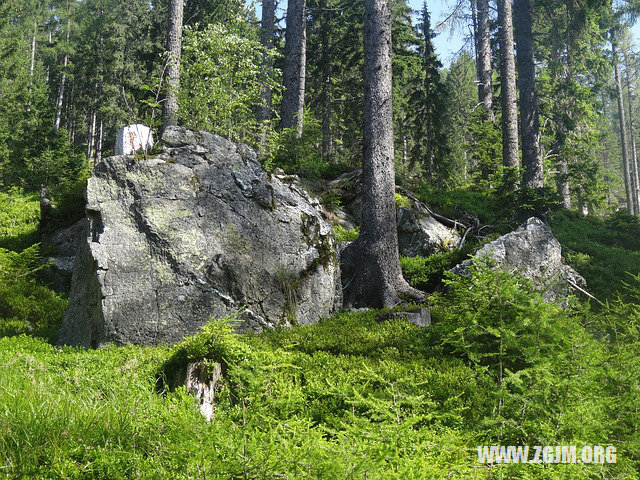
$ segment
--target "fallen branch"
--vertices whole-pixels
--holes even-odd
[[[602,306],[606,306],[605,304],[587,291],[579,286],[573,282],[569,280],[567,280],[568,285],[575,290],[585,295],[589,298],[592,299]]]

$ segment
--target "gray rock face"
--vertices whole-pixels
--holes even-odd
[[[397,192],[403,195],[403,205],[398,205],[396,218],[397,222],[399,247],[401,256],[428,256],[439,251],[451,250],[459,245],[460,238],[456,231],[444,225],[430,215],[427,207],[407,191],[397,186]],[[362,205],[362,170],[357,170],[343,175],[330,183],[331,191],[340,199],[343,207],[333,212],[334,222],[348,229],[360,224]]]
[[[563,263],[561,253],[561,246],[549,227],[541,220],[535,217],[531,217],[518,229],[499,238],[485,245],[475,253],[474,258],[488,257],[496,262],[500,268],[509,271],[515,271],[531,281],[542,293],[545,300],[552,302],[560,300],[568,294],[568,285],[572,283],[581,287],[586,286],[586,281],[573,269]],[[466,261],[452,269],[453,273],[465,274],[473,259]]]
[[[342,304],[339,266],[336,257],[336,244],[330,225],[321,214],[318,201],[310,197],[295,179],[288,178],[286,183],[262,170],[254,152],[245,146],[238,146],[216,135],[171,127],[164,135],[165,153],[155,158],[143,159],[127,156],[110,157],[99,164],[88,182],[86,236],[75,262],[70,300],[60,335],[60,343],[97,347],[107,342],[149,344],[173,342],[195,332],[213,316],[220,317],[245,308],[239,318],[238,331],[255,331],[296,322],[307,325],[329,315]]]
[[[397,219],[399,250],[401,255],[410,257],[417,256],[426,257],[436,252],[451,250],[459,245],[461,239],[454,230],[445,226],[428,213],[423,205],[418,202],[411,202],[411,208],[401,207],[397,209]]]

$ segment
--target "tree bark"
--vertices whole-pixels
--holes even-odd
[[[28,88],[29,95],[27,101],[26,111],[29,112],[31,111],[31,103],[33,87],[33,79],[35,67],[36,40],[38,26],[37,21],[34,21],[34,28],[32,37],[31,48],[30,68],[30,72],[29,89]]]
[[[486,111],[487,119],[494,122],[492,87],[492,58],[490,40],[489,7],[489,0],[477,0],[477,54],[478,76],[478,92],[479,102],[483,104]]]
[[[518,127],[514,49],[513,28],[511,0],[499,0],[500,42],[501,68],[501,87],[502,121],[503,163],[506,167],[516,168],[519,166],[518,147]]]
[[[617,47],[615,39],[612,32],[612,54],[614,66],[614,76],[616,87],[616,92],[618,108],[622,151],[622,156],[624,180],[627,203],[627,209],[634,214],[636,213],[636,205],[635,205],[631,179],[631,174],[629,166],[629,156],[627,136],[625,113],[621,78],[617,55]]]
[[[564,155],[560,161],[559,166],[558,189],[562,199],[564,208],[569,210],[572,206],[570,186],[569,179],[569,167],[568,160]]]
[[[331,96],[331,46],[330,42],[331,20],[331,12],[327,7],[326,0],[321,0],[320,5],[322,22],[321,27],[321,63],[322,61],[321,76],[322,88],[321,93],[322,115],[322,157],[326,160],[331,154],[331,147],[332,143],[331,132],[331,117],[332,113]]]
[[[37,29],[38,27],[37,22],[34,22],[34,29],[32,37],[31,48],[30,74],[30,78],[34,78],[33,77],[35,66],[36,41]]]
[[[265,127],[270,123],[272,110],[272,89],[269,82],[273,68],[273,57],[266,53],[263,58],[263,65],[264,73],[266,78],[262,88],[262,100],[258,116],[258,120]],[[262,5],[261,36],[261,42],[264,48],[270,50],[274,48],[275,24],[275,13],[276,5],[275,0],[263,0]],[[266,141],[266,131],[263,131],[261,143],[264,145]]]
[[[299,138],[302,134],[304,117],[305,78],[306,58],[306,0],[290,0],[288,4],[286,21],[285,44],[285,52],[283,78],[284,89],[281,108],[282,124],[284,128],[295,128]]]
[[[640,212],[640,181],[637,160],[637,149],[636,140],[633,117],[633,94],[631,88],[631,84],[629,72],[629,62],[626,54],[624,55],[625,67],[625,76],[628,95],[629,127],[631,151],[630,163],[631,169],[631,174],[634,203],[636,209],[635,213],[637,216]]]
[[[71,22],[70,17],[67,22],[66,42],[66,46],[64,55],[63,60],[63,65],[60,83],[59,85],[56,103],[56,114],[55,121],[54,125],[56,130],[59,130],[61,126],[62,113],[62,109],[64,100],[64,94],[66,78],[66,71],[68,66],[69,54],[68,50],[69,46],[70,34],[70,28]]]
[[[364,123],[363,198],[361,235],[352,246],[355,258],[353,276],[350,281],[346,295],[347,304],[355,306],[390,307],[400,302],[399,294],[406,294],[421,300],[425,298],[422,294],[408,285],[402,275],[399,259],[396,219],[394,155],[394,141],[392,121],[392,84],[391,7],[390,0],[365,0],[364,36],[365,40],[364,58],[365,88]]]
[[[96,134],[96,119],[97,121],[95,110],[91,115],[91,120],[89,125],[89,129],[87,143],[87,160],[92,160],[94,153],[94,149]]]
[[[178,125],[178,94],[180,87],[180,63],[181,55],[184,0],[169,0],[169,16],[167,42],[167,93],[164,105],[164,123],[163,127],[174,126]]]
[[[97,135],[96,147],[95,156],[95,163],[97,164],[101,162],[102,160],[103,134],[104,133],[103,126],[103,121],[101,117],[99,124]]]
[[[517,62],[518,82],[520,98],[520,118],[522,145],[523,184],[532,188],[544,188],[544,170],[540,148],[540,131],[538,101],[536,89],[534,51],[530,0],[514,0],[514,18],[517,53]]]

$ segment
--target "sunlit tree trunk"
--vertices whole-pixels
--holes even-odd
[[[620,132],[621,138],[622,154],[623,170],[626,196],[627,204],[627,208],[631,213],[636,214],[637,210],[637,205],[635,204],[631,176],[631,172],[629,166],[629,156],[626,123],[621,77],[619,69],[617,54],[617,48],[616,41],[612,32],[612,51],[614,71],[614,76],[616,87],[616,92],[618,108]]]
[[[291,0],[288,2],[285,37],[285,52],[283,78],[284,89],[281,108],[282,124],[284,128],[296,128],[298,138],[302,135],[304,116],[305,79],[306,59],[306,0]]]
[[[632,185],[634,200],[634,204],[636,207],[635,215],[640,213],[640,183],[637,160],[637,151],[636,138],[634,126],[633,109],[633,95],[629,72],[629,62],[626,54],[624,55],[625,65],[625,76],[628,95],[629,127],[631,152],[630,161]]]
[[[400,302],[399,294],[406,294],[418,299],[424,298],[422,294],[409,286],[403,278],[400,266],[396,220],[392,92],[391,5],[389,0],[365,0],[365,60],[364,64],[365,78],[364,128],[363,197],[361,235],[352,246],[356,258],[354,274],[349,284],[347,303],[353,305],[380,307],[390,307]]]
[[[61,126],[62,112],[64,101],[64,95],[66,79],[66,74],[69,58],[69,46],[71,22],[70,17],[67,22],[66,41],[65,53],[64,53],[61,77],[58,90],[56,105],[55,129],[59,130]]]
[[[492,87],[492,58],[490,40],[489,0],[477,0],[477,55],[478,77],[478,90],[479,102],[483,104],[487,114],[487,119],[494,122]]]
[[[173,126],[178,125],[178,95],[180,87],[180,63],[181,55],[184,0],[169,0],[169,16],[167,42],[167,93],[164,105],[164,127]]]
[[[263,85],[262,90],[262,100],[258,116],[258,120],[262,123],[263,130],[261,143],[264,147],[266,140],[266,128],[270,122],[272,113],[272,89],[268,82],[271,76],[273,69],[273,57],[266,53],[263,58],[263,67],[265,76],[267,79]],[[261,42],[265,49],[271,50],[274,46],[275,26],[275,13],[276,5],[275,0],[263,0],[262,5],[261,36]]]
[[[321,92],[322,116],[322,155],[326,160],[331,154],[331,147],[332,143],[331,128],[332,103],[331,100],[331,47],[330,43],[331,17],[331,12],[327,7],[326,0],[321,0],[320,5],[322,22],[320,35],[321,39],[321,78],[322,88]]]
[[[518,145],[518,127],[514,49],[512,10],[511,0],[499,0],[500,42],[501,70],[501,87],[502,121],[503,163],[506,167],[515,168],[519,166]]]
[[[522,142],[523,184],[532,188],[540,188],[544,186],[544,171],[540,147],[540,133],[539,116],[535,77],[534,49],[531,14],[531,5],[529,0],[515,0],[514,4],[515,34],[516,38],[518,82],[520,98],[520,119]]]

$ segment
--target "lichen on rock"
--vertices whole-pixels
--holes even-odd
[[[212,316],[221,317],[242,309],[237,331],[254,331],[293,323],[308,324],[330,315],[341,306],[340,272],[336,256],[336,240],[318,202],[296,181],[286,182],[263,171],[252,150],[209,133],[175,127],[167,129],[163,137],[164,153],[152,158],[117,156],[106,159],[97,166],[88,182],[86,236],[75,262],[69,305],[60,334],[60,343],[96,347],[108,342],[146,344],[174,342],[199,330]],[[295,303],[291,291],[282,288],[282,270],[296,280]]]

